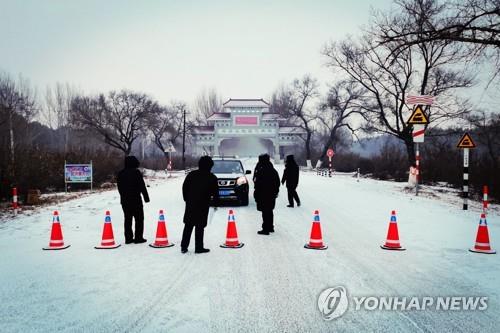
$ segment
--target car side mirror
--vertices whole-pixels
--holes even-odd
[[[245,174],[248,174],[246,175],[251,174],[251,170],[246,170]]]

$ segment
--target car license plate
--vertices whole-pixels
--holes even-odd
[[[229,190],[219,190],[219,195],[222,196],[227,196],[231,194],[231,191]]]

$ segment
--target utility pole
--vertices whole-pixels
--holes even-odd
[[[183,130],[182,149],[182,165],[184,171],[185,169],[185,143],[186,125],[186,109],[184,106],[183,111]]]

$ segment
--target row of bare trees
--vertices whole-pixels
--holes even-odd
[[[46,88],[44,96],[40,97],[26,78],[14,78],[6,73],[0,73],[0,179],[1,185],[0,198],[6,198],[12,186],[17,185],[20,189],[53,187],[60,188],[63,184],[62,166],[65,160],[72,162],[86,162],[93,160],[96,167],[94,179],[99,182],[111,179],[114,172],[122,164],[122,157],[138,150],[138,141],[152,142],[157,148],[155,155],[158,156],[158,150],[165,158],[170,147],[180,145],[180,139],[184,131],[188,131],[192,125],[200,122],[206,114],[215,111],[223,101],[215,90],[205,90],[198,96],[195,104],[190,109],[184,101],[173,101],[166,105],[161,104],[147,94],[128,90],[115,91],[93,95],[85,94],[69,84],[57,84]],[[183,114],[189,112],[185,128],[183,122]],[[164,161],[161,166],[167,167]]]
[[[492,169],[499,170],[498,136],[493,133],[499,122],[492,110],[473,110],[473,103],[458,93],[465,88],[471,88],[478,79],[470,68],[482,61],[494,66],[492,84],[500,71],[500,0],[395,0],[396,10],[374,12],[368,26],[356,36],[326,43],[322,51],[325,67],[333,76],[326,92],[322,92],[319,82],[309,74],[283,85],[274,92],[271,99],[271,109],[286,119],[288,123],[304,129],[304,154],[307,161],[317,158],[320,164],[324,159],[327,149],[360,134],[386,134],[395,138],[405,146],[407,164],[413,164],[415,160],[412,136],[412,126],[406,123],[411,111],[405,100],[409,94],[427,94],[436,96],[438,103],[425,109],[430,121],[429,132],[461,121],[476,129],[492,162]],[[193,125],[204,123],[209,115],[222,109],[222,99],[215,89],[204,89],[190,107],[184,101],[174,101],[164,106],[147,94],[126,90],[91,95],[85,94],[68,84],[60,84],[47,88],[44,98],[39,98],[27,79],[0,73],[0,178],[12,183],[19,179],[20,161],[19,154],[37,153],[42,161],[45,152],[56,147],[62,159],[80,150],[88,157],[99,152],[100,156],[110,148],[122,155],[130,154],[140,138],[149,137],[163,154],[170,145],[178,145],[180,137]],[[47,131],[37,121],[47,125],[52,131]],[[183,117],[187,112],[189,116],[185,127]]]
[[[485,59],[492,60],[488,55],[495,54],[494,62],[497,75],[499,70],[500,10],[500,0],[439,1],[435,0],[395,0],[398,10],[374,12],[369,26],[357,36],[327,43],[322,50],[326,66],[335,76],[326,95],[320,96],[317,80],[307,75],[279,88],[272,96],[273,109],[283,115],[291,123],[302,128],[306,134],[304,139],[306,160],[311,160],[311,143],[314,135],[325,138],[318,160],[322,162],[329,147],[335,147],[339,129],[344,133],[386,134],[395,137],[406,147],[408,165],[415,164],[415,156],[411,125],[406,122],[412,111],[405,99],[410,94],[433,95],[438,102],[424,110],[429,118],[428,130],[465,122],[474,117],[473,104],[464,95],[464,88],[471,88],[477,80],[469,65]]]

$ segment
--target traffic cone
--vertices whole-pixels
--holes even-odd
[[[157,226],[156,238],[154,243],[148,245],[151,247],[156,248],[162,248],[171,247],[175,245],[173,244],[168,241],[166,225],[163,210],[159,210],[159,218]]]
[[[477,232],[476,240],[474,248],[469,249],[469,251],[479,253],[491,254],[495,254],[496,252],[495,250],[491,249],[489,239],[489,235],[486,217],[487,216],[482,212]]]
[[[122,245],[120,244],[116,244],[114,238],[114,237],[111,220],[110,213],[109,211],[106,211],[106,213],[104,225],[103,229],[101,245],[99,246],[95,246],[95,249],[113,249],[118,247]]]
[[[399,238],[397,223],[396,216],[396,212],[393,210],[391,213],[391,219],[389,225],[387,236],[387,238],[385,244],[380,246],[382,249],[391,250],[406,250],[405,248],[401,247],[400,243]]]
[[[310,239],[309,243],[304,245],[305,248],[310,249],[321,250],[325,250],[329,247],[323,243],[322,236],[320,221],[319,215],[319,211],[315,209],[314,214],[314,219],[312,223],[312,225]]]
[[[58,213],[58,211],[54,211],[53,214],[53,219],[50,240],[49,245],[48,247],[44,247],[43,250],[61,250],[70,247],[70,245],[64,245],[62,230]]]
[[[244,243],[239,243],[238,238],[235,220],[233,210],[229,210],[228,219],[226,238],[226,239],[225,243],[220,245],[220,247],[225,248],[240,248],[244,246]]]

